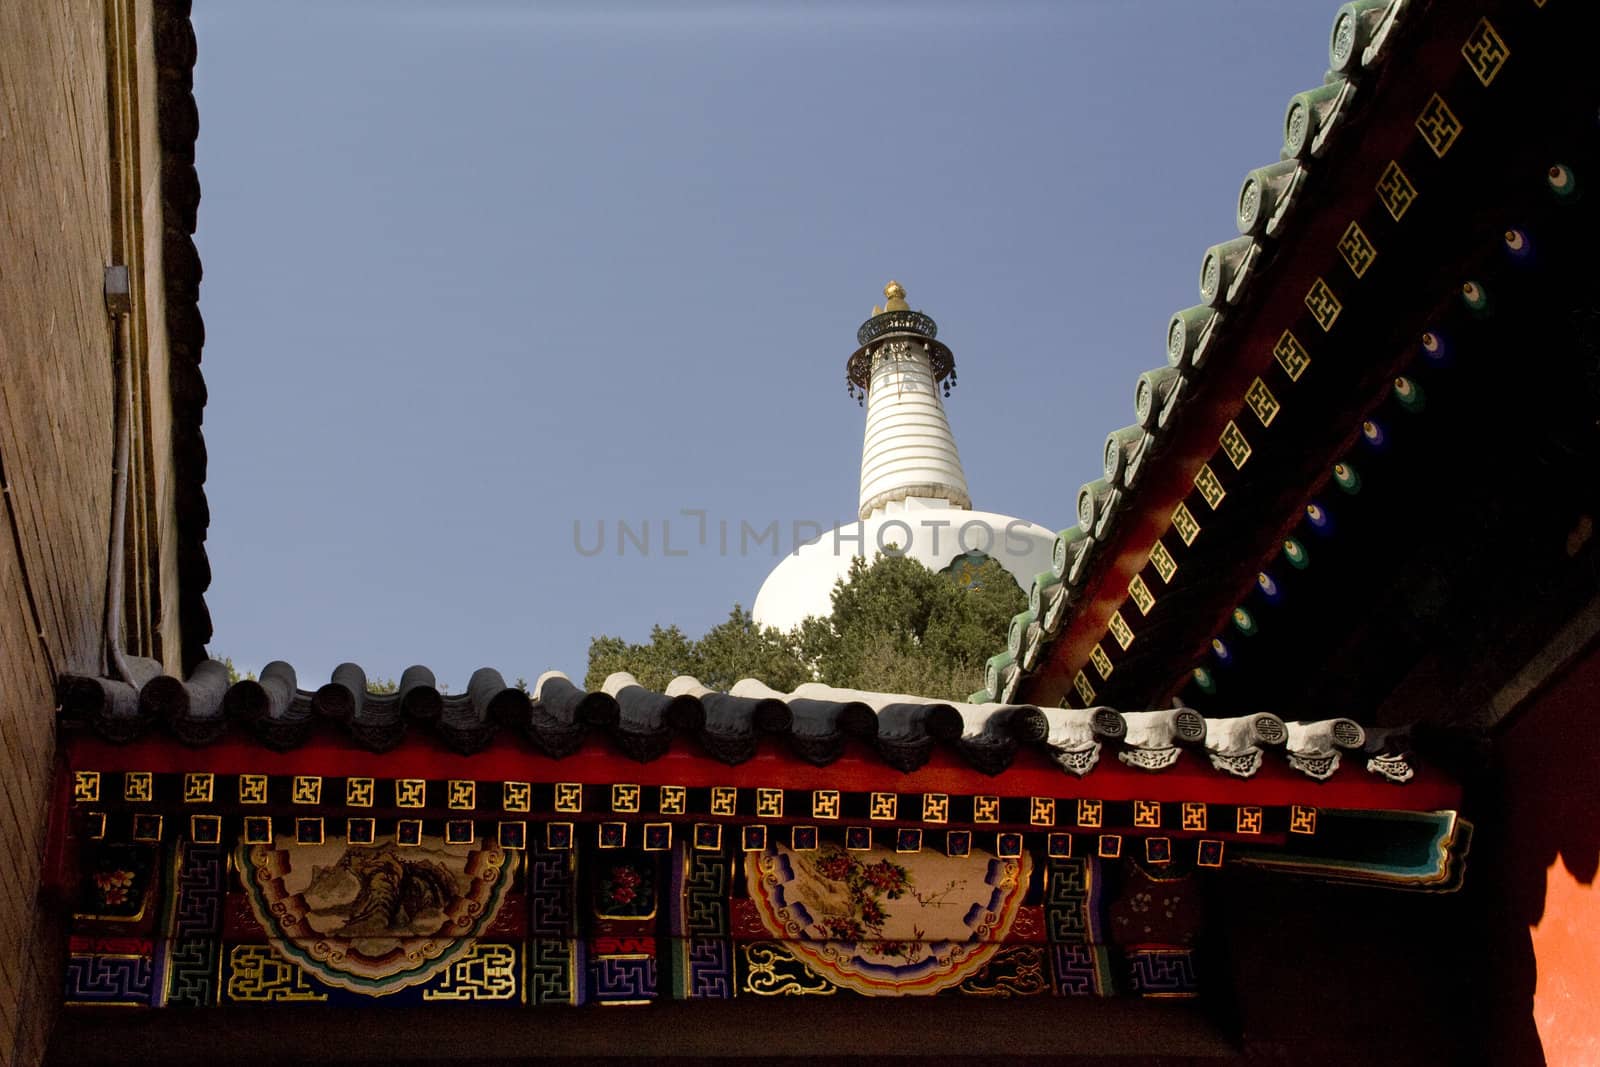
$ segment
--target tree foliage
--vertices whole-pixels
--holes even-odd
[[[984,661],[1004,643],[1011,618],[1025,607],[1025,596],[1005,569],[990,559],[980,566],[969,589],[907,557],[883,555],[870,564],[857,557],[847,578],[835,583],[830,616],[810,618],[789,633],[757,625],[747,611],[736,605],[727,619],[698,639],[689,638],[677,626],[655,627],[647,643],[630,643],[612,635],[593,638],[585,687],[596,690],[612,672],[628,671],[646,688],[661,690],[677,675],[692,675],[710,688],[726,690],[741,678],[754,677],[783,692],[809,680],[835,686],[960,700],[981,687]]]

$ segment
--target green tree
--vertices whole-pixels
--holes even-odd
[[[738,605],[727,619],[696,641],[674,626],[653,628],[649,642],[636,645],[610,635],[592,640],[585,686],[594,690],[614,671],[629,671],[646,687],[660,690],[675,676],[689,673],[713,689],[726,689],[742,678],[754,677],[783,692],[811,679],[836,686],[960,700],[981,687],[985,659],[1003,646],[1011,618],[1025,607],[1026,599],[1009,574],[991,559],[982,563],[965,590],[945,574],[932,572],[910,558],[884,555],[871,564],[855,559],[848,575],[834,586],[830,616],[810,618],[788,634],[758,624]]]

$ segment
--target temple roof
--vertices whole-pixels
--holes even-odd
[[[1077,491],[1077,523],[1059,534],[1053,568],[1034,579],[1028,610],[1015,618],[1009,642],[988,664],[987,696],[1087,706],[1130,698],[1153,702],[1179,692],[1258,582],[1271,586],[1273,561],[1302,566],[1290,553],[1300,524],[1317,525],[1313,492],[1350,492],[1348,451],[1363,439],[1365,414],[1386,403],[1406,408],[1411,364],[1438,364],[1438,325],[1484,317],[1481,270],[1526,270],[1533,261],[1512,239],[1576,202],[1559,177],[1594,124],[1590,97],[1556,89],[1571,64],[1562,18],[1580,19],[1577,6],[1531,3],[1495,9],[1406,0],[1360,0],[1337,11],[1324,83],[1289,99],[1279,160],[1246,173],[1234,208],[1237,236],[1204,250],[1199,270],[1199,304],[1175,313],[1166,327],[1166,364],[1139,375],[1134,392],[1134,422],[1107,435],[1097,477]],[[1240,635],[1252,633],[1248,616],[1231,620]],[[1551,217],[1544,249],[1563,227]]]
[[[370,693],[361,667],[343,663],[325,686],[303,690],[288,663],[271,662],[258,678],[229,682],[224,666],[208,660],[186,682],[150,671],[137,689],[112,680],[67,676],[61,684],[61,720],[69,748],[104,770],[128,760],[115,750],[137,750],[136,764],[177,769],[273,768],[283,774],[308,760],[330,764],[316,773],[352,773],[350,765],[437,774],[439,765],[481,777],[617,781],[648,767],[691,785],[729,781],[730,768],[744,767],[766,784],[788,788],[855,787],[913,790],[936,782],[944,791],[1019,794],[1093,791],[1102,796],[1149,796],[1152,778],[1213,799],[1236,787],[1279,798],[1286,788],[1334,806],[1374,806],[1349,791],[1421,783],[1393,793],[1391,807],[1448,806],[1449,775],[1418,765],[1410,731],[1367,729],[1346,718],[1296,724],[1268,714],[1210,719],[1189,708],[1134,712],[952,702],[807,684],[782,694],[751,678],[718,692],[687,676],[676,679],[662,692],[647,690],[627,674],[613,674],[598,691],[586,691],[558,672],[545,673],[532,687],[508,686],[498,670],[479,669],[463,694],[441,694],[428,668],[410,667],[394,693]]]

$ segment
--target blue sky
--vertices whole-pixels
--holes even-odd
[[[1235,235],[1232,206],[1246,171],[1276,160],[1287,98],[1320,83],[1336,4],[1312,0],[1084,0],[1055,3],[407,3],[400,0],[206,0],[195,5],[205,352],[213,651],[251,666],[286,658],[311,688],[347,659],[382,677],[424,662],[455,690],[481,665],[529,678],[554,667],[581,677],[591,636],[607,632],[642,641],[657,621],[698,634],[753,597],[774,562],[772,542],[740,545],[740,527],[791,526],[854,519],[863,413],[845,394],[843,368],[858,327],[893,276],[956,352],[961,383],[947,406],[976,506],[1059,528],[1072,522],[1076,487],[1097,476],[1104,435],[1132,421],[1135,376],[1163,363],[1167,317],[1194,302],[1203,249]]]

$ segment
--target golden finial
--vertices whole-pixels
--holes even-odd
[[[910,310],[905,298],[905,290],[897,281],[891,280],[883,290],[886,301],[884,311],[899,311]]]
[[[875,304],[872,310],[872,315],[876,316],[883,313],[883,309],[879,306]]]

